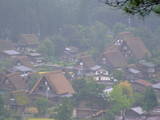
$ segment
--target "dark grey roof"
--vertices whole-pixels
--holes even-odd
[[[95,71],[101,68],[101,66],[97,65],[94,66],[90,68],[90,69],[94,71]]]
[[[18,71],[25,72],[29,72],[34,71],[30,68],[25,66],[15,66],[14,68]]]
[[[129,72],[136,74],[140,73],[140,71],[136,69],[132,68],[127,69],[129,70]]]
[[[2,52],[6,53],[4,54],[13,55],[19,55],[20,53],[14,50],[6,50]]]
[[[160,83],[159,83],[152,85],[153,88],[156,89],[160,89]]]
[[[140,64],[145,66],[148,67],[156,67],[154,66],[156,65],[151,62],[149,62],[145,60],[140,60],[139,62]]]
[[[140,106],[136,106],[138,107],[134,107],[130,109],[140,115],[144,114],[145,112]]]

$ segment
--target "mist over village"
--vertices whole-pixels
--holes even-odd
[[[0,120],[160,120],[160,15],[160,0],[0,0],[0,91]]]

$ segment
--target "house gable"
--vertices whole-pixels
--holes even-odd
[[[44,91],[47,92],[47,89],[49,93],[53,95],[55,94],[56,95],[63,95],[67,94],[65,95],[70,94],[71,96],[74,92],[74,91],[71,84],[69,82],[65,77],[61,71],[53,71],[55,72],[51,72],[44,74],[42,78],[36,82],[36,83],[33,88],[30,92],[31,95],[33,93],[37,91],[35,90],[43,90],[43,93],[42,91],[38,91],[40,94],[40,92],[44,94]]]
[[[42,77],[41,79],[37,81],[33,88],[31,89],[30,94],[37,94],[48,97],[50,96],[54,96],[52,95],[56,94],[54,88],[50,86],[50,84],[48,80],[47,81],[46,77]]]

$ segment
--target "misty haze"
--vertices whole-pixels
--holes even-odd
[[[160,120],[160,0],[0,0],[0,120]]]

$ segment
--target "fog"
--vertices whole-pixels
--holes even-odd
[[[11,38],[13,39],[16,35],[23,33],[35,33],[41,36],[42,37],[50,36],[55,34],[66,25],[91,25],[96,24],[94,23],[98,21],[101,22],[110,27],[113,27],[116,23],[120,23],[124,24],[128,26],[130,24],[130,26],[137,27],[141,26],[146,27],[150,29],[155,29],[160,21],[158,16],[156,15],[151,15],[144,18],[140,17],[141,16],[136,16],[128,15],[122,11],[115,8],[115,9],[108,7],[107,5],[100,1],[96,0],[44,0],[16,0],[12,1],[8,0],[1,0],[0,3],[0,17],[1,15],[0,24],[0,36],[2,39]],[[130,16],[131,19],[129,24],[129,16]]]
[[[160,16],[154,12],[144,16],[128,14],[123,10],[116,7],[109,6],[100,0],[0,0],[0,120],[160,120],[160,30]],[[140,0],[134,0],[139,2]]]

